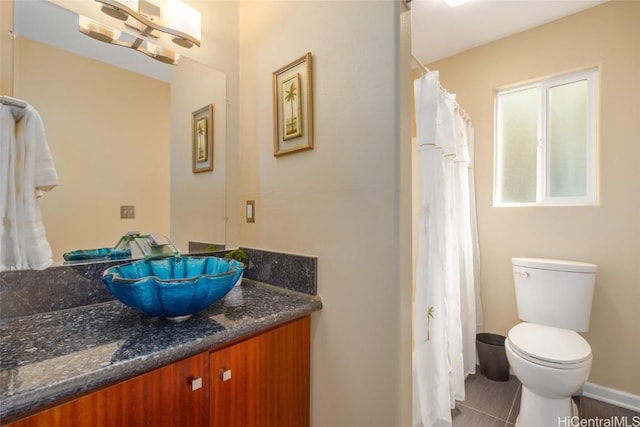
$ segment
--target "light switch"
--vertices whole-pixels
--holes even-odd
[[[254,223],[255,221],[255,204],[254,200],[247,200],[246,203],[246,222],[250,223]]]

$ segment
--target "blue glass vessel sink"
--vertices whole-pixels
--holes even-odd
[[[233,287],[244,271],[244,265],[237,261],[211,256],[207,257],[177,257],[149,260],[141,260],[112,267],[103,272],[103,281],[115,297],[126,305],[149,315],[178,320],[182,320],[208,307],[225,296]]]

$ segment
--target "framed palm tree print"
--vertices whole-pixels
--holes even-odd
[[[313,148],[313,105],[311,52],[306,55],[286,65],[273,73],[274,140],[274,156],[279,156]]]
[[[192,172],[197,173],[213,170],[213,127],[214,107],[210,104],[192,113]]]

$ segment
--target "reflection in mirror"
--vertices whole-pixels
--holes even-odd
[[[62,254],[74,250],[113,247],[126,232],[159,233],[168,236],[181,253],[187,253],[189,240],[224,244],[226,77],[224,73],[182,57],[178,66],[164,65],[133,51],[95,41],[78,33],[76,15],[46,1],[20,1],[15,2],[14,96],[29,102],[38,110],[44,122],[47,138],[59,177],[59,186],[39,199],[43,221],[56,263],[62,262]],[[191,170],[192,151],[191,113],[208,104],[214,104],[213,172],[194,174]],[[121,218],[121,206],[134,206],[133,218]],[[138,70],[137,63],[150,68],[149,72]],[[65,28],[50,27],[60,21]],[[55,47],[57,35],[64,36]],[[93,57],[78,53],[85,50]],[[109,64],[95,57],[105,57]],[[124,69],[122,64],[137,71]]]

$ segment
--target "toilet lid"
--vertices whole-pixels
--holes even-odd
[[[543,365],[562,368],[562,367],[571,368],[591,359],[591,348],[587,341],[575,331],[568,330],[542,325],[527,323],[520,323],[511,329],[507,335],[512,348],[525,357]]]

